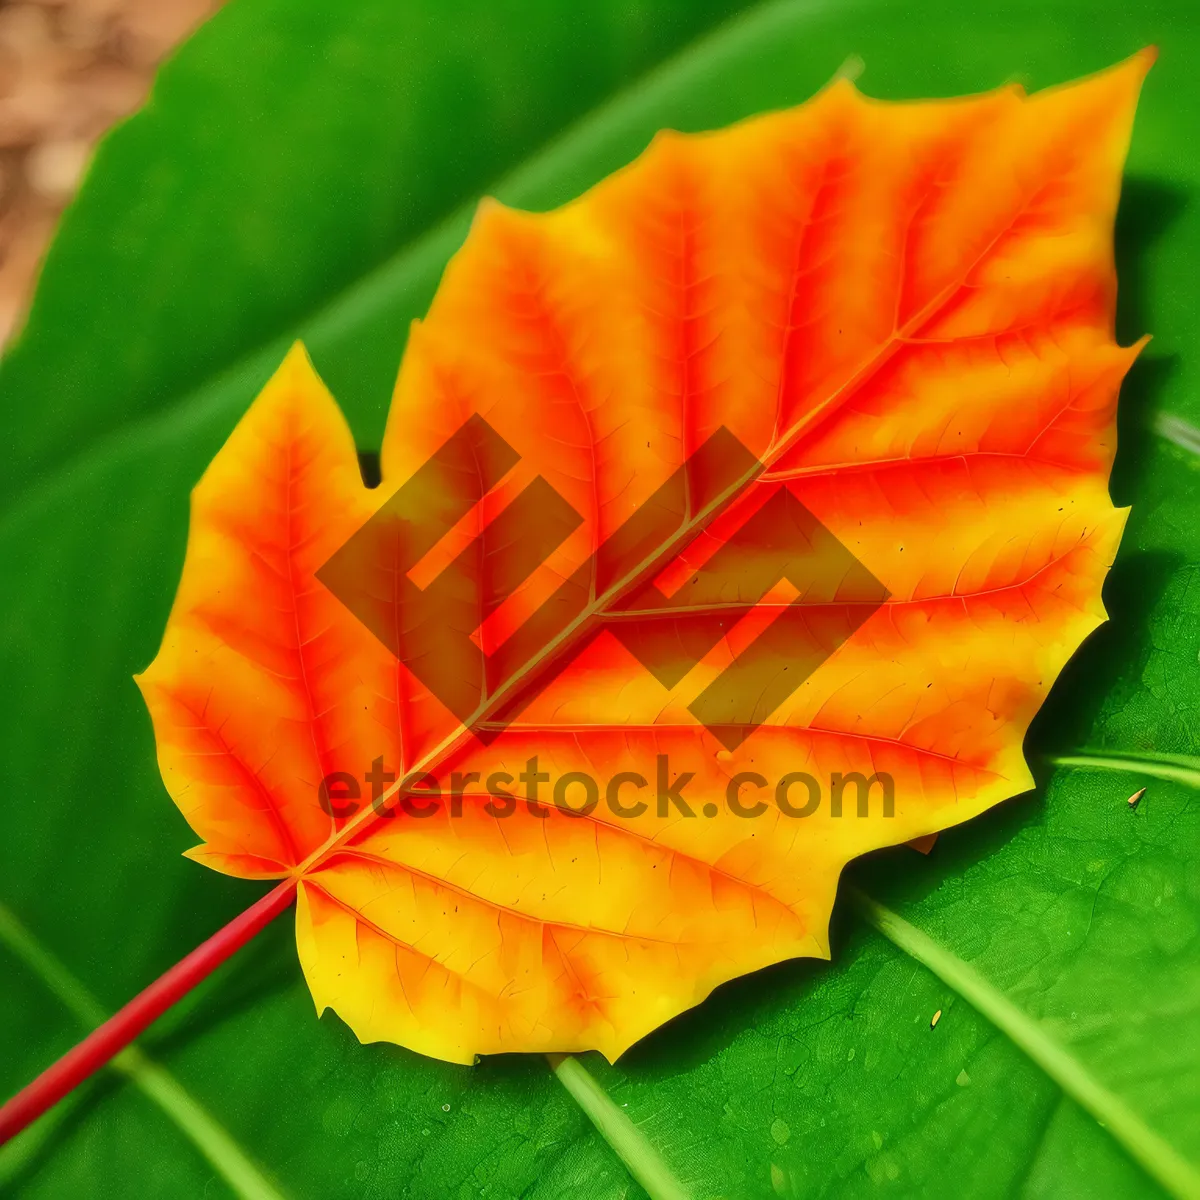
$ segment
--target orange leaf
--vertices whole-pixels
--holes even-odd
[[[382,450],[383,488],[364,489],[346,423],[297,346],[197,485],[183,578],[160,653],[139,681],[152,714],[166,787],[204,843],[190,855],[233,876],[298,879],[299,957],[319,1010],[333,1006],[363,1041],[390,1040],[456,1062],[484,1052],[599,1049],[610,1058],[729,978],[795,955],[828,956],[828,919],[842,866],[872,848],[925,838],[1031,786],[1020,743],[1065,660],[1106,616],[1099,595],[1125,519],[1108,498],[1118,386],[1138,350],[1115,345],[1112,233],[1121,169],[1148,52],[1083,82],[1026,97],[1016,87],[962,100],[907,104],[871,102],[841,80],[803,106],[703,136],[660,135],[640,159],[562,209],[536,216],[485,203],[405,354]],[[364,526],[400,549],[454,507],[450,492],[426,492],[422,508],[375,520],[474,416],[512,451],[452,518],[453,530],[406,564],[362,555]],[[799,687],[768,677],[753,723],[697,720],[697,699],[773,629],[776,667],[796,657]],[[620,558],[596,553],[674,477],[687,482],[680,518]],[[564,500],[571,515],[536,554],[522,549],[542,519],[502,527],[505,508],[540,477],[539,512]],[[762,513],[777,513],[806,544],[811,577],[770,585],[780,552]],[[802,771],[830,789],[803,820],[781,808],[775,784]],[[477,550],[476,568],[430,610],[401,599]],[[722,428],[736,437],[753,467],[723,474],[700,456]],[[496,801],[537,755],[543,809]],[[330,562],[359,571],[363,621],[326,586]],[[836,775],[881,776],[861,816],[852,790],[835,814]],[[606,801],[583,819],[565,810],[589,795],[587,779],[643,813],[623,816]],[[568,596],[568,616],[540,640],[526,636],[547,598]],[[468,716],[427,679],[431,664],[476,703]],[[438,800],[391,777],[428,771],[442,787]],[[656,793],[675,785],[694,818]],[[886,775],[894,787],[892,816],[880,804]]]

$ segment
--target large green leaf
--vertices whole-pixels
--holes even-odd
[[[1163,48],[1139,113],[1121,222],[1121,332],[1157,336],[1125,388],[1115,498],[1135,508],[1107,597],[1112,618],[1062,678],[1030,742],[1045,757],[1090,748],[1075,766],[1045,766],[1040,791],[942,838],[929,859],[897,850],[855,869],[860,884],[1034,1017],[1071,1058],[1181,1152],[1200,1159],[1200,834],[1194,790],[1200,769],[1161,757],[1195,752],[1200,600],[1190,564],[1200,561],[1197,323],[1200,215],[1187,204],[1197,185],[1198,19],[1182,5],[1025,4],[981,14],[944,0],[922,5],[784,3],[754,7],[710,32],[722,6],[628,0],[582,6],[236,0],[165,69],[150,107],[107,141],[51,255],[26,335],[0,367],[0,392],[17,447],[0,489],[0,652],[9,683],[0,747],[7,782],[0,899],[29,934],[0,912],[5,1023],[0,1038],[0,1092],[12,1091],[74,1041],[92,1009],[44,956],[47,950],[110,1010],[253,899],[255,890],[179,859],[190,837],[158,782],[149,727],[129,675],[152,657],[182,563],[187,491],[293,336],[303,335],[367,449],[376,444],[408,321],[421,312],[481,189],[531,208],[560,202],[630,158],[659,127],[704,128],[807,97],[853,54],[865,61],[864,91],[891,97],[957,94],[1016,78],[1037,87],[1099,68],[1154,40]],[[833,964],[790,963],[733,984],[635,1049],[615,1067],[585,1060],[696,1197],[849,1194],[1154,1196],[1157,1186],[1123,1147],[1129,1130],[1099,1127],[1035,1062],[901,947],[843,909]],[[213,1195],[227,1184],[181,1130],[200,1105],[284,1195],[613,1197],[637,1194],[620,1164],[540,1060],[500,1059],[461,1069],[386,1047],[359,1047],[333,1016],[316,1021],[282,920],[154,1029],[143,1046],[187,1091],[164,1107],[111,1072],[0,1156],[0,1177],[30,1196]],[[154,1067],[134,1062],[129,1072],[153,1093]],[[1124,800],[1146,782],[1150,789],[1136,812]]]

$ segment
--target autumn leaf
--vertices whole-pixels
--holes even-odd
[[[1139,349],[1115,344],[1111,236],[1122,165],[1148,52],[1083,82],[1026,97],[1016,88],[950,102],[880,104],[839,80],[806,105],[703,136],[661,135],[640,159],[562,209],[536,216],[485,203],[404,356],[382,449],[383,486],[366,489],[347,425],[301,349],[294,349],[197,485],[183,577],[159,655],[139,680],[154,720],[163,779],[202,843],[190,856],[232,876],[298,879],[297,942],[318,1011],[332,1006],[363,1041],[389,1040],[455,1062],[492,1052],[601,1050],[609,1059],[728,979],[791,956],[828,956],[828,921],[840,872],[854,856],[943,830],[1030,786],[1021,739],[1063,664],[1105,616],[1100,593],[1125,517],[1108,499],[1118,385]],[[323,570],[474,417],[512,448],[514,462],[418,568],[432,579],[540,479],[579,516],[526,578],[496,590],[519,541],[491,547],[452,613],[482,658],[478,706],[464,719],[415,672],[411,643],[400,656],[327,585]],[[803,679],[732,745],[694,713],[697,699],[776,625],[810,644]],[[641,775],[652,803],[634,817],[600,806],[583,818],[551,803],[499,816],[487,781],[499,771],[514,781],[535,756],[549,780]],[[730,803],[730,781],[752,772],[771,791],[787,775],[890,777],[894,809],[821,806],[801,820],[771,804],[749,819]],[[778,547],[742,535],[772,503],[807,515],[812,579],[749,598],[740,587]],[[675,477],[688,493],[677,523],[607,572],[596,554]],[[400,807],[399,782],[353,812],[330,803],[330,779],[361,779],[378,764],[378,778],[431,774],[443,789],[424,817]],[[703,626],[724,604],[737,618],[689,669],[654,674],[638,640]],[[530,643],[521,631],[584,571],[585,593],[550,640]],[[748,455],[747,472],[700,471],[704,449],[724,429]],[[654,803],[659,762],[696,812]],[[411,611],[396,600],[389,620],[412,641]],[[386,609],[390,592],[368,579],[363,586]],[[455,813],[452,775],[466,781]]]

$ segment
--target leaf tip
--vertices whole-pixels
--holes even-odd
[[[305,387],[315,382],[322,392],[324,387],[303,341],[297,338],[292,343],[272,378],[272,383],[278,380]]]
[[[155,666],[158,661],[158,654],[145,668],[138,672],[133,673],[130,677],[135,684],[148,707],[150,706],[151,696],[154,685],[153,674]]]
[[[472,228],[481,227],[503,218],[504,214],[515,211],[493,196],[485,195],[478,202],[472,221]]]
[[[1156,62],[1160,52],[1157,44],[1150,44],[1135,53],[1129,61],[1140,64],[1142,76],[1146,75]]]
[[[312,366],[311,358],[302,339],[296,338],[291,344],[283,360],[282,366],[297,365],[307,365],[310,369]]]

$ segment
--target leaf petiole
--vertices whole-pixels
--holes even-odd
[[[0,1108],[0,1145],[4,1144],[126,1048],[144,1030],[293,903],[296,880],[289,877],[178,962],[13,1097]]]

